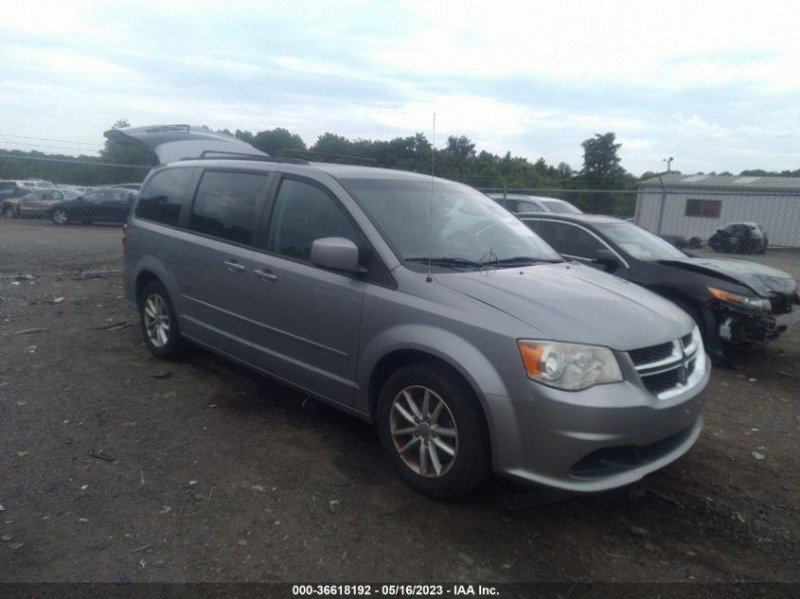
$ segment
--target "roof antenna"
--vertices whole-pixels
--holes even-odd
[[[431,173],[431,186],[429,212],[428,259],[428,270],[426,280],[428,283],[432,282],[432,272],[431,268],[432,252],[432,237],[433,215],[433,211],[435,175],[435,154],[436,132],[436,114],[434,111],[433,116],[433,133]]]

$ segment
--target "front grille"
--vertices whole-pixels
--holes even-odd
[[[630,351],[629,354],[643,385],[651,394],[660,399],[668,399],[686,391],[690,387],[696,385],[702,377],[693,376],[698,358],[703,351],[701,343],[690,333],[672,342]]]
[[[642,375],[642,380],[646,388],[655,395],[672,389],[681,384],[680,372],[681,364],[670,370],[651,375]],[[686,367],[686,377],[689,377],[694,372],[696,361],[692,360]]]
[[[673,348],[672,342],[634,350],[628,352],[635,366],[645,365],[663,360],[667,358],[672,354]]]
[[[643,383],[648,390],[655,395],[673,388],[677,386],[680,382],[678,374],[679,368],[675,368],[675,369],[652,375],[642,377]]]
[[[669,437],[645,446],[637,446],[633,445],[610,447],[594,451],[577,462],[570,470],[570,474],[573,478],[584,479],[595,479],[625,472],[656,461],[676,450],[689,438],[692,432],[692,425]]]

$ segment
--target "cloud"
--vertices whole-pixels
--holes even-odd
[[[0,133],[96,142],[108,124],[123,116],[135,123],[188,122],[220,128],[259,130],[283,125],[311,142],[326,130],[354,137],[383,138],[423,131],[430,136],[432,112],[437,113],[437,137],[441,144],[448,135],[468,134],[483,149],[581,166],[581,141],[599,132],[614,131],[622,143],[623,166],[635,172],[660,168],[663,156],[675,155],[675,168],[719,171],[746,168],[797,168],[800,110],[795,100],[800,87],[800,52],[792,2],[764,0],[755,11],[741,0],[727,2],[723,12],[717,3],[675,0],[667,7],[629,0],[478,3],[449,0],[259,2],[210,0],[144,4],[28,0],[7,11],[0,22],[2,77]]]

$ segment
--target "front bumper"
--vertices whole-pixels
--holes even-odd
[[[676,460],[694,445],[702,429],[701,409],[704,401],[703,393],[710,376],[710,360],[705,359],[701,376],[694,386],[667,399],[658,399],[646,389],[637,377],[630,361],[620,360],[625,382],[597,386],[580,392],[562,391],[531,382],[531,396],[527,398],[488,397],[493,429],[494,466],[497,473],[525,482],[577,492],[596,492],[630,484]]]
[[[722,341],[741,344],[765,344],[775,340],[786,331],[789,326],[794,326],[800,323],[800,311],[796,310],[777,314],[751,315],[731,310],[724,310],[718,315],[719,329],[719,336]]]

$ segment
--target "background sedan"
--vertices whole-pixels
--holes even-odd
[[[128,189],[108,187],[110,188],[95,188],[71,200],[50,207],[48,215],[57,225],[64,225],[77,221],[86,223],[99,222],[121,222],[125,221],[137,196],[136,192]]]

